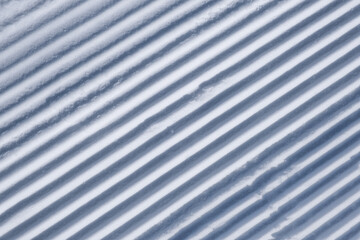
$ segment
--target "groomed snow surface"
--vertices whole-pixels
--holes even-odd
[[[195,240],[201,239],[286,240],[360,240],[360,1],[354,0],[66,0],[0,0],[0,240],[92,239]]]

